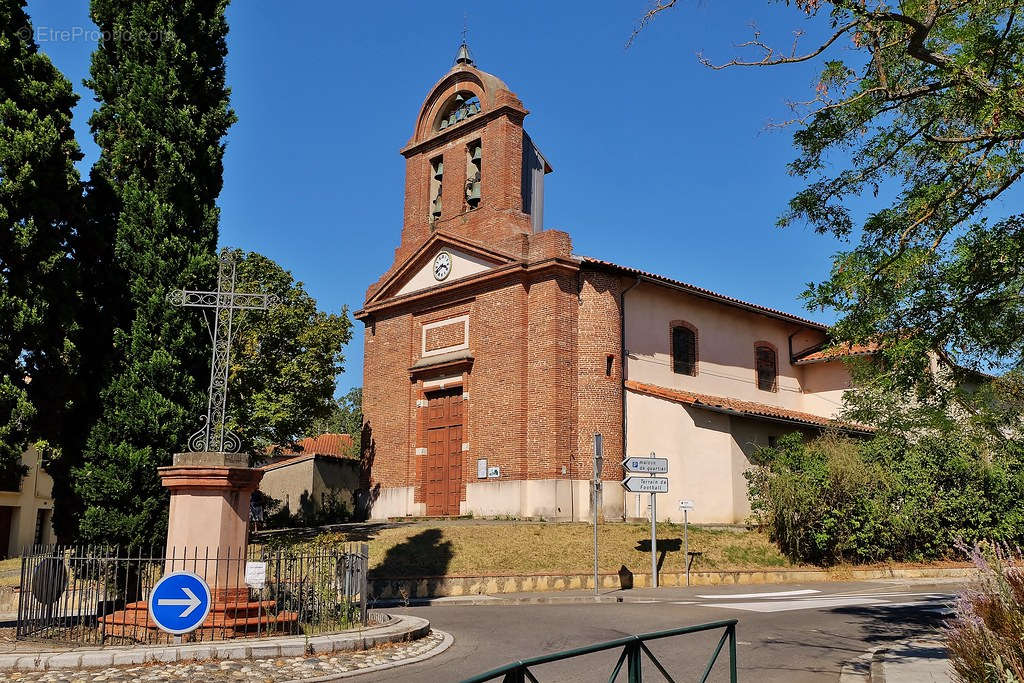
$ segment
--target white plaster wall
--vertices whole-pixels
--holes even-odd
[[[478,273],[493,267],[494,264],[469,254],[446,247],[440,247],[429,255],[429,259],[422,268],[409,278],[398,291],[397,295],[406,294],[442,284]],[[447,278],[441,282],[435,279],[433,271],[433,265],[436,254],[443,250],[449,252],[452,257],[452,269]]]
[[[626,315],[627,379],[635,381],[717,396],[741,399],[831,417],[830,403],[820,401],[804,402],[804,368],[789,364],[789,335],[795,332],[794,349],[805,348],[823,339],[822,333],[795,323],[785,322],[648,283],[642,283],[627,294]],[[670,322],[683,319],[697,328],[698,367],[696,376],[675,374],[671,366]],[[754,358],[755,342],[770,342],[777,350],[778,392],[759,391],[756,384]]]
[[[758,448],[768,446],[770,437],[777,438],[795,430],[792,425],[722,414],[632,392],[627,393],[629,455],[643,456],[652,453],[669,459],[669,492],[658,496],[658,520],[682,522],[683,514],[679,507],[679,500],[693,500],[696,508],[689,513],[690,522],[735,524],[745,522],[750,514],[750,505],[744,473],[754,465]],[[625,493],[626,517],[645,517],[649,515],[649,494],[631,494]],[[796,430],[808,434],[808,430]]]
[[[804,411],[816,414],[835,416],[842,407],[843,395],[846,390],[850,388],[850,374],[844,363],[839,360],[829,362],[809,364],[801,367],[803,374],[804,395],[803,399]]]
[[[467,484],[467,496],[461,507],[462,513],[484,517],[505,515],[519,517],[543,518],[554,521],[586,521],[592,518],[589,480],[549,479],[545,480],[483,480]],[[620,519],[622,515],[622,489],[616,481],[604,483],[604,493],[602,497],[602,508],[605,519]]]
[[[8,557],[18,556],[24,548],[34,543],[36,522],[39,509],[48,511],[48,522],[43,529],[42,544],[50,544],[56,541],[52,526],[52,514],[53,504],[52,493],[53,479],[42,469],[40,455],[33,446],[23,453],[21,463],[29,468],[26,476],[22,479],[20,491],[0,492],[0,506],[8,506],[12,508],[10,536],[6,550]]]
[[[687,407],[677,403],[628,391],[626,395],[628,456],[652,454],[669,459],[669,492],[658,496],[658,519],[662,521],[682,521],[683,514],[678,501],[686,499],[695,501],[695,509],[689,515],[690,521],[701,523],[731,523],[735,521],[733,440],[729,416]],[[638,499],[641,517],[647,515],[649,494],[627,494],[625,498],[628,517],[636,516]]]
[[[425,503],[414,503],[415,487],[409,486],[405,487],[397,487],[381,488],[378,496],[371,506],[370,519],[375,520],[381,520],[391,517],[422,516],[426,514]]]

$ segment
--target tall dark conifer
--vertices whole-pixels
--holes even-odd
[[[26,445],[40,437],[53,439],[71,400],[67,389],[75,383],[69,377],[78,365],[73,314],[80,308],[73,255],[77,224],[81,217],[82,189],[75,162],[82,158],[71,127],[72,110],[78,99],[71,84],[37,48],[23,0],[0,0],[0,488],[7,490],[19,484],[24,470],[19,460]]]
[[[93,55],[90,84],[100,104],[89,123],[102,152],[92,172],[89,199],[96,234],[110,234],[112,264],[102,272],[113,334],[113,353],[108,365],[106,383],[99,395],[100,415],[93,426],[80,463],[73,470],[73,487],[83,506],[78,536],[81,540],[134,545],[162,542],[166,526],[167,497],[159,484],[156,468],[167,464],[200,423],[209,358],[209,340],[198,315],[175,308],[165,301],[168,290],[179,286],[206,287],[213,284],[219,213],[215,203],[222,186],[223,138],[234,119],[225,82],[226,0],[91,0],[91,16],[105,37]]]

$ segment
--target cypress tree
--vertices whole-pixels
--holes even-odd
[[[83,506],[78,536],[80,540],[131,546],[162,543],[166,528],[167,495],[160,485],[156,468],[170,464],[173,452],[183,450],[188,434],[199,427],[208,373],[209,341],[199,315],[167,304],[166,292],[177,287],[206,288],[214,284],[219,211],[215,203],[222,186],[223,139],[234,119],[225,82],[226,0],[91,0],[91,16],[104,36],[93,55],[89,83],[100,103],[89,123],[102,153],[92,171],[88,200],[96,234],[110,234],[112,263],[103,270],[103,290],[112,331],[113,349],[106,370],[106,382],[99,394],[99,412],[73,476],[73,487]]]
[[[75,290],[76,275],[74,255],[77,222],[81,217],[82,188],[75,164],[82,157],[71,127],[72,111],[78,99],[70,83],[37,47],[23,0],[0,0],[0,489],[17,488],[25,471],[19,458],[26,447],[40,437],[54,437],[71,400],[68,388],[75,385],[70,376],[77,367],[74,314],[82,303]]]

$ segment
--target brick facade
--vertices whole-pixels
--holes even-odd
[[[503,495],[509,499],[509,513],[528,516],[540,509],[556,516],[576,515],[581,505],[571,487],[591,476],[591,442],[594,431],[605,435],[605,479],[619,479],[622,450],[622,370],[618,275],[586,269],[572,255],[569,235],[552,229],[533,233],[530,216],[523,212],[522,168],[524,107],[502,82],[468,64],[458,64],[433,87],[418,116],[413,137],[402,151],[407,160],[404,225],[393,265],[368,289],[366,304],[355,316],[366,325],[363,398],[366,481],[380,516],[423,514],[427,439],[426,402],[432,391],[460,388],[463,397],[462,512],[477,512],[472,496]],[[494,265],[480,273],[400,295],[396,293],[410,273],[427,266],[440,248],[455,248]],[[435,123],[458,92],[478,96],[482,112],[449,128],[437,131]],[[480,204],[472,210],[465,202],[467,146],[479,139],[482,150]],[[431,161],[444,158],[440,219],[430,220]],[[477,458],[501,472],[494,482],[477,477]],[[506,485],[545,481],[544,487],[509,494]]]
[[[424,333],[424,350],[428,352],[442,350],[463,344],[466,336],[466,324],[460,321],[429,328]]]

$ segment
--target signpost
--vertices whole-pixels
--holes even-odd
[[[658,587],[656,524],[657,511],[656,504],[656,494],[668,492],[668,479],[664,477],[648,476],[637,476],[629,473],[622,482],[622,486],[627,492],[636,493],[650,493],[651,527],[651,549],[652,587]],[[659,458],[652,452],[650,457],[628,457],[622,462],[623,466],[627,471],[645,474],[668,474],[668,458]]]
[[[690,559],[688,549],[688,511],[695,508],[693,500],[681,500],[679,504],[684,514],[684,558],[686,574],[686,585],[690,586],[690,579],[689,575],[690,569]]]
[[[625,469],[631,472],[649,473],[653,474],[658,473],[668,473],[668,458],[646,457],[629,457],[623,463]]]
[[[198,628],[208,616],[212,602],[210,590],[205,581],[194,573],[186,571],[174,571],[163,576],[152,589],[149,599],[149,615],[160,629],[176,636],[176,642],[180,642],[180,636]]]
[[[650,493],[652,494],[668,492],[668,479],[661,477],[649,477],[629,475],[623,480],[622,484],[626,491],[632,493]]]
[[[600,503],[601,480],[600,478],[603,467],[603,436],[599,433],[595,433],[593,444],[593,469],[592,492],[593,527],[594,537],[593,541],[594,553],[594,588],[595,596],[599,596],[598,557],[598,510]]]

